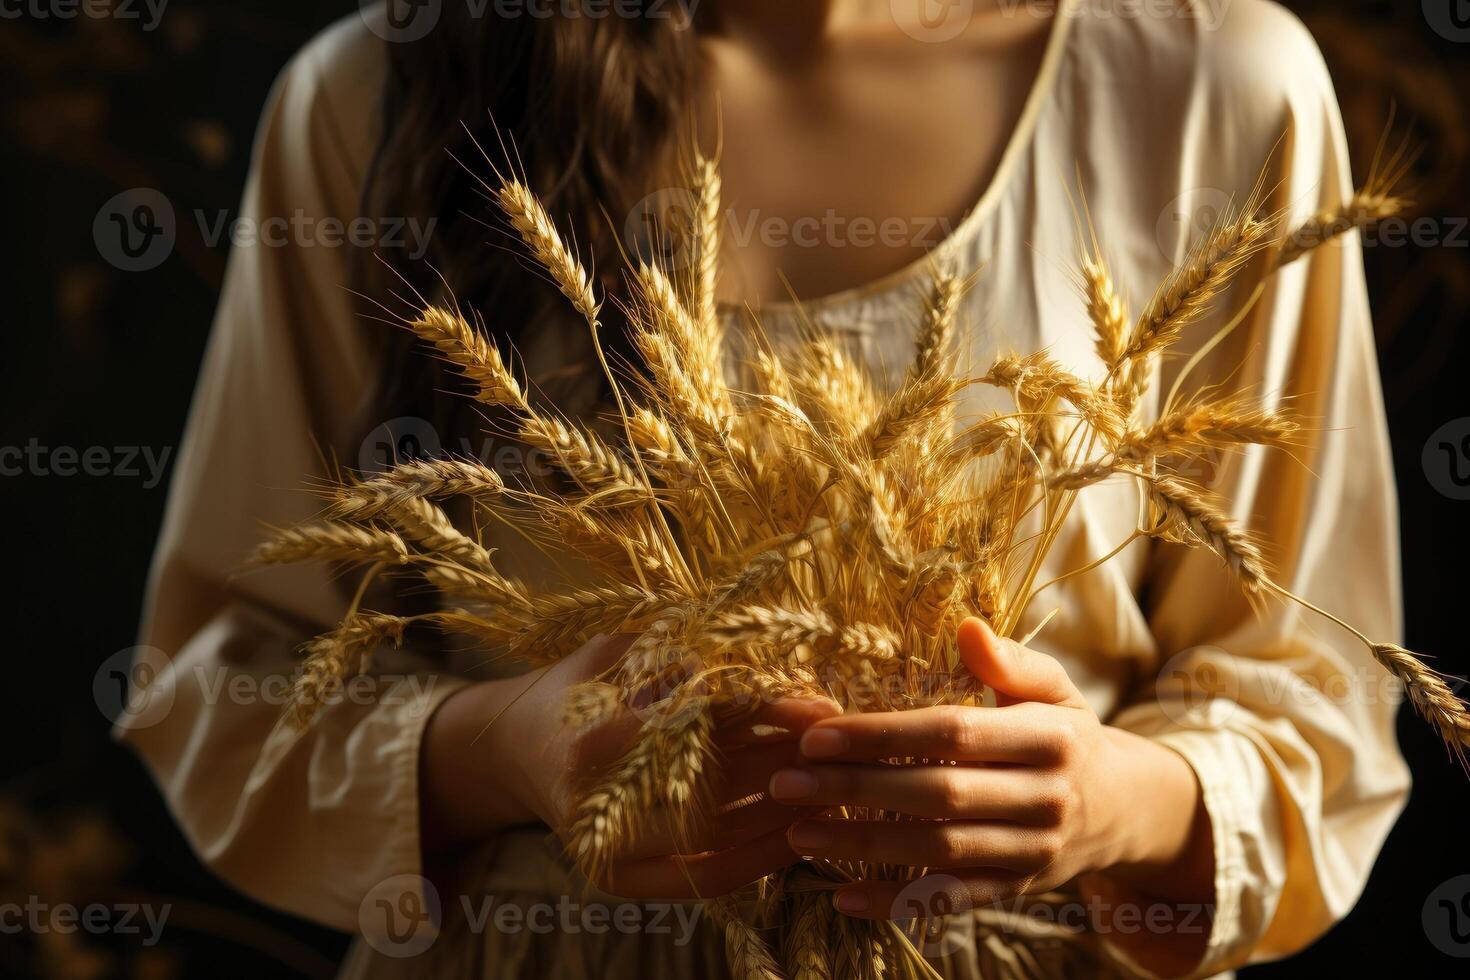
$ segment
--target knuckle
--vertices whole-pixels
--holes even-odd
[[[1069,780],[1054,777],[1043,789],[1037,799],[1037,806],[1046,825],[1051,826],[1059,826],[1065,824],[1075,815],[1079,801],[1075,788]]]
[[[1038,875],[1053,864],[1061,855],[1065,845],[1063,835],[1053,832],[1045,832],[1038,835],[1035,840],[1032,855]]]
[[[968,838],[962,827],[948,822],[937,825],[931,858],[937,862],[951,864],[966,860],[969,856]]]
[[[937,738],[942,745],[955,749],[969,748],[975,740],[975,726],[972,709],[961,706],[945,706],[937,718]]]
[[[935,800],[938,810],[947,815],[959,815],[968,811],[970,803],[970,793],[952,771],[944,770],[935,787]]]
[[[1044,737],[1045,748],[1052,759],[1059,763],[1066,764],[1075,758],[1080,743],[1080,735],[1075,724],[1068,720],[1063,720],[1053,725]]]

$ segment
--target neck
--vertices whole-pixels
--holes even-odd
[[[770,57],[782,60],[793,60],[808,56],[823,47],[839,29],[878,21],[881,17],[891,19],[890,0],[717,0],[705,0],[713,5],[718,32],[730,40]]]

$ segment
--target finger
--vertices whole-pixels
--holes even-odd
[[[963,621],[958,630],[958,644],[962,660],[977,678],[995,690],[998,704],[1005,705],[1025,701],[1033,701],[1086,709],[1086,702],[1062,666],[1052,657],[1030,650],[1011,640],[1000,639],[981,619],[970,617]]]
[[[709,767],[709,783],[711,797],[721,807],[752,797],[765,794],[772,775],[779,770],[800,764],[801,758],[797,743],[788,741],[767,745],[751,746],[724,752],[717,751]]]
[[[736,724],[720,728],[712,739],[715,749],[728,753],[750,747],[781,745],[791,746],[811,724],[840,713],[841,709],[830,700],[789,698],[776,701],[762,707]],[[647,718],[624,707],[586,733],[579,747],[578,766],[599,772],[623,757],[646,724]],[[759,785],[745,792],[763,791],[766,780],[777,765],[773,764],[761,777]],[[627,647],[621,636],[611,638],[615,646]],[[591,656],[601,656],[594,650]]]
[[[796,862],[798,858],[791,850],[784,831],[776,831],[736,847],[692,856],[673,855],[619,864],[610,873],[603,887],[612,894],[633,898],[690,899],[715,897],[726,894]]]
[[[841,708],[830,700],[807,698],[783,698],[762,706],[750,714],[720,728],[716,735],[716,743],[726,748],[797,740],[808,727],[818,722],[841,714]]]
[[[635,859],[674,854],[694,854],[726,847],[789,825],[798,816],[790,805],[772,802],[764,794],[772,773],[800,761],[795,743],[786,742],[735,750],[724,754],[710,766],[707,779],[708,797],[702,804],[707,812],[691,827],[687,827],[689,812],[675,813],[661,806],[645,818],[639,832],[618,855],[622,859]]]
[[[1031,876],[993,869],[970,870],[930,874],[910,882],[865,879],[845,884],[835,892],[833,902],[838,911],[855,918],[906,921],[916,919],[934,919],[947,915],[964,912],[1026,893],[1031,887]]]
[[[1031,770],[919,765],[914,766],[841,764],[837,765],[813,765],[780,770],[771,777],[769,794],[776,801],[804,806],[836,807],[865,807],[920,817],[959,819],[1031,819],[1038,795],[1038,775]]]
[[[626,848],[617,852],[618,861],[626,861],[680,854],[691,855],[735,847],[773,832],[787,830],[796,819],[819,812],[813,808],[796,809],[762,798],[720,812],[692,829],[679,829],[677,824],[680,814],[662,809],[649,816],[646,827]]]
[[[874,761],[886,758],[909,758],[981,763],[996,762],[1041,765],[1052,762],[1050,738],[1043,718],[1021,706],[1003,709],[962,706],[937,706],[909,711],[846,715],[817,722],[803,733],[800,744],[803,756],[824,761]]]
[[[803,856],[858,862],[932,868],[982,868],[1034,873],[1040,872],[1056,858],[1055,835],[1040,828],[1015,823],[960,820],[927,821],[865,820],[819,818],[800,821],[789,829],[788,837],[793,849]]]

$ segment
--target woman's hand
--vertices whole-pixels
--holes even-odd
[[[518,678],[473,685],[447,698],[425,730],[420,794],[425,854],[439,853],[484,839],[501,828],[540,821],[562,835],[571,823],[579,795],[627,751],[642,722],[631,710],[579,732],[561,721],[568,688],[598,676],[625,651],[633,636],[599,637],[555,665]],[[760,796],[774,771],[798,762],[797,739],[811,723],[837,714],[837,706],[824,701],[784,700],[765,706],[733,728],[717,731],[709,778],[717,815],[695,840],[676,840],[668,813],[657,809],[643,824],[646,829],[625,846],[600,887],[634,899],[709,897],[725,894],[796,861],[785,832],[802,813]]]
[[[1213,897],[1213,849],[1195,775],[1180,755],[1145,739],[1101,724],[1057,660],[996,637],[979,619],[961,625],[960,652],[973,674],[996,691],[999,708],[941,707],[902,712],[846,715],[814,723],[800,739],[803,763],[773,775],[770,796],[795,806],[869,808],[926,819],[880,821],[816,816],[793,825],[789,835],[794,850],[803,855],[844,861],[929,868],[954,909],[966,909],[1027,893],[1049,890],[1088,873],[1106,872],[1109,896],[1124,888],[1170,902],[1207,904]],[[908,883],[873,878],[845,884],[835,895],[836,908],[852,916],[875,919],[912,917],[915,910],[898,900]],[[923,760],[925,764],[893,765],[893,759]]]

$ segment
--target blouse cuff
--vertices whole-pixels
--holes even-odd
[[[1194,771],[1201,788],[1202,800],[1210,821],[1214,855],[1214,915],[1206,951],[1193,976],[1210,977],[1244,964],[1268,927],[1280,887],[1266,872],[1261,843],[1279,832],[1278,806],[1269,772],[1257,746],[1247,736],[1228,730],[1180,730],[1155,734],[1152,739],[1180,754]]]
[[[392,824],[391,836],[384,842],[382,857],[377,866],[379,881],[367,881],[358,916],[360,931],[371,932],[375,923],[372,907],[377,900],[386,899],[394,907],[426,910],[430,915],[423,925],[436,932],[439,922],[438,898],[424,876],[421,843],[419,779],[422,741],[429,720],[448,697],[471,682],[446,675],[434,675],[433,682],[425,691],[404,703],[395,722],[388,723],[401,734],[382,747],[390,756],[386,761],[392,778],[387,796]]]

